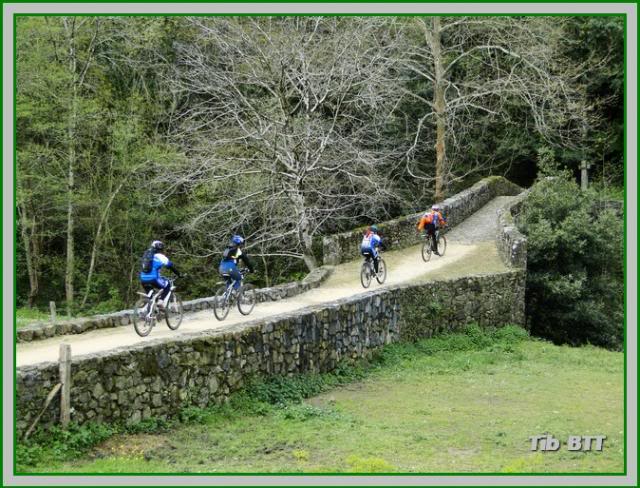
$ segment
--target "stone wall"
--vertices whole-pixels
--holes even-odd
[[[29,342],[59,335],[72,334],[78,334],[97,329],[116,327],[132,324],[133,310],[126,310],[113,313],[52,323],[38,323],[19,328],[16,332],[16,342]],[[317,287],[331,274],[332,270],[331,266],[323,266],[308,274],[303,280],[255,290],[256,300],[259,303],[279,300],[297,295]],[[206,297],[183,302],[183,306],[185,313],[213,308],[214,297]]]
[[[255,375],[290,374],[331,371],[339,362],[368,357],[382,345],[402,339],[414,340],[474,322],[484,326],[499,326],[507,324],[524,324],[524,271],[515,269],[508,272],[421,284],[405,284],[376,290],[328,304],[319,305],[276,317],[165,339],[154,339],[138,345],[120,348],[104,353],[73,358],[71,396],[72,420],[81,424],[90,421],[135,423],[150,416],[164,418],[177,414],[185,406],[205,406],[223,402]],[[58,363],[44,363],[16,369],[17,434],[22,435],[42,408],[46,395],[58,381]],[[40,425],[52,425],[59,417],[59,403],[56,399],[42,417]]]
[[[527,238],[517,228],[514,218],[519,212],[529,192],[524,191],[514,200],[498,211],[498,232],[496,238],[496,245],[499,253],[503,261],[507,266],[526,269],[527,257]]]
[[[517,195],[522,192],[521,188],[502,177],[495,176],[485,178],[469,188],[439,203],[450,227],[457,225],[497,196]],[[361,227],[351,231],[323,237],[323,263],[329,265],[335,265],[358,258],[360,254],[360,244],[365,227]],[[385,242],[389,248],[402,248],[417,244],[421,242],[419,235],[416,231],[416,224],[424,211],[378,224]]]

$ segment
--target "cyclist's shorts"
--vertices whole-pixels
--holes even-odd
[[[374,249],[367,247],[362,247],[361,250],[361,255],[366,256],[376,257],[378,255],[377,254]]]
[[[231,261],[225,261],[223,260],[220,264],[219,269],[219,273],[222,274],[229,274],[237,270],[237,266],[235,262]]]

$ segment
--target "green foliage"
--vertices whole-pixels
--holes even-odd
[[[224,242],[219,236],[237,229],[248,236],[266,235],[269,239],[251,241],[248,252],[255,260],[261,274],[252,278],[257,285],[272,285],[301,278],[306,270],[303,261],[280,254],[289,251],[296,226],[273,232],[275,220],[290,213],[291,203],[278,197],[282,190],[269,168],[262,174],[241,174],[230,183],[220,181],[219,161],[279,161],[270,146],[280,139],[268,138],[268,149],[238,142],[224,126],[239,117],[246,126],[280,112],[280,104],[263,89],[270,81],[262,76],[260,86],[242,83],[241,90],[257,111],[225,118],[215,83],[200,90],[177,88],[183,76],[192,81],[198,77],[179,58],[185,51],[210,56],[212,77],[234,66],[242,78],[253,71],[244,55],[236,60],[233,54],[215,52],[215,38],[206,39],[186,17],[77,17],[72,37],[67,17],[22,17],[16,20],[16,117],[17,297],[18,303],[43,308],[53,299],[63,311],[66,258],[67,203],[72,202],[74,218],[76,302],[87,296],[85,307],[75,306],[75,313],[109,312],[131,305],[138,287],[136,278],[139,256],[153,238],[165,239],[172,248],[169,256],[194,279],[179,284],[184,299],[211,295],[218,278],[216,270]],[[400,70],[385,75],[399,76],[392,89],[405,95],[374,132],[362,138],[356,127],[368,128],[380,115],[379,99],[360,97],[357,103],[346,103],[336,90],[328,90],[326,100],[313,114],[313,127],[326,128],[336,124],[345,126],[327,147],[326,161],[337,162],[346,148],[364,160],[381,151],[387,155],[370,180],[384,183],[384,197],[353,208],[352,203],[363,195],[361,178],[339,178],[330,190],[345,193],[346,199],[324,201],[320,187],[334,172],[302,178],[317,201],[309,214],[321,224],[313,241],[313,254],[321,261],[323,235],[416,211],[431,203],[433,192],[435,126],[423,117],[431,110],[418,99],[433,100],[434,91],[431,81]],[[573,148],[556,149],[556,157],[572,170],[583,157],[592,163],[592,180],[614,192],[623,184],[624,22],[623,16],[583,17],[567,18],[562,24],[562,46],[554,46],[558,68],[572,59],[582,75],[574,81],[582,87],[592,112],[586,141],[576,141]],[[465,141],[464,150],[449,153],[452,175],[469,175],[452,180],[449,192],[459,191],[487,174],[505,174],[521,185],[528,185],[536,175],[535,153],[542,142],[527,103],[519,97],[505,97],[498,115],[472,106],[451,113],[452,130],[447,129],[448,140]],[[341,39],[352,37],[351,29],[368,20],[326,19],[309,45],[310,58],[331,67],[331,57],[360,45],[342,46]],[[396,34],[409,46],[422,46],[425,35],[413,25],[415,19],[379,18],[372,37],[360,37],[374,57],[385,58],[374,50],[391,48]],[[508,71],[512,64],[508,57],[484,59],[479,51],[477,56],[461,56],[448,74],[452,83],[462,87],[492,79],[494,65]],[[272,34],[274,50],[280,44],[284,58],[290,53],[292,33],[304,39],[308,32],[300,26],[315,24],[315,20],[262,19],[261,27]],[[484,25],[474,22],[472,31],[449,29],[443,39],[445,47],[458,38],[466,49],[495,32],[496,21]],[[295,95],[280,100],[290,106],[292,137],[307,133],[298,125],[306,120]],[[242,46],[244,54],[261,46],[261,36],[248,36],[248,44],[228,43],[229,52]],[[229,20],[229,26],[246,37],[252,28],[250,18]],[[198,159],[198,150],[204,164],[194,175],[177,176],[186,163]],[[70,150],[76,153],[73,193],[69,196],[67,174]],[[189,121],[188,113],[205,108],[215,116]],[[349,106],[344,121],[332,120],[337,106]],[[39,285],[32,291],[27,267],[28,257]],[[305,134],[294,153],[303,154],[310,138]],[[553,34],[558,24],[541,22],[543,32]],[[406,162],[406,149],[416,143],[409,166]],[[88,273],[95,245],[96,259],[91,280]],[[71,51],[78,56],[75,71],[69,57]],[[265,65],[264,76],[281,72]],[[346,56],[346,67],[360,56]],[[414,137],[419,124],[423,126],[418,142]],[[210,216],[200,222],[192,219],[198,214]],[[523,18],[519,28],[534,20]],[[77,124],[70,123],[75,109]]]
[[[274,376],[266,378],[253,378],[239,397],[247,400],[261,404],[281,405],[299,402],[306,398],[316,395],[330,388],[363,378],[366,373],[366,364],[346,364],[340,363],[336,369],[329,373],[321,374],[308,373],[291,377],[287,376]]]
[[[19,471],[26,467],[44,463],[64,461],[76,458],[84,454],[97,445],[117,434],[153,434],[165,432],[176,425],[176,421],[157,418],[147,418],[135,424],[128,425],[120,423],[107,424],[89,422],[80,426],[74,423],[70,424],[67,430],[55,425],[48,429],[37,429],[27,441],[18,441],[16,447],[16,465]],[[186,423],[193,421],[193,417],[185,418],[180,414],[179,421]]]
[[[468,369],[469,361],[480,364],[485,363],[488,357],[484,353],[491,355],[495,353],[514,353],[517,349],[518,345],[529,338],[528,332],[520,326],[510,325],[498,328],[482,328],[476,324],[469,324],[460,331],[443,333],[431,338],[423,338],[414,342],[408,342],[391,344],[385,347],[377,358],[377,365],[381,368],[387,368],[392,367],[398,369],[406,368],[419,357],[426,358],[433,358],[435,361],[428,361],[425,365],[430,371]],[[454,363],[449,358],[457,353],[469,353],[461,363]]]
[[[42,311],[35,308],[17,308],[16,311],[16,326],[18,327],[30,324],[36,322],[46,322],[50,320],[50,316],[48,312]]]
[[[88,449],[112,436],[119,431],[118,427],[105,424],[90,423],[80,426],[72,422],[66,430],[56,426],[52,427],[48,430],[38,430],[25,442],[18,442],[16,448],[16,463],[18,468],[22,465],[26,466],[35,464],[47,459],[59,461],[72,458],[85,453]]]
[[[607,186],[623,187],[624,181],[624,85],[625,68],[624,49],[625,23],[622,16],[582,16],[568,19],[564,47],[567,56],[584,66],[576,80],[582,87],[590,110],[591,120],[586,135],[586,141],[581,148],[580,158],[576,158],[573,168],[583,156],[591,163],[590,179]],[[599,61],[605,59],[604,63]]]
[[[624,314],[623,309],[624,283],[623,258],[623,222],[620,216],[609,210],[601,210],[602,196],[592,189],[583,193],[567,173],[556,168],[548,153],[541,153],[542,178],[534,185],[517,220],[520,229],[528,238],[528,265],[526,299],[528,320],[532,333],[563,343],[579,344],[590,343],[618,349],[622,347]]]
[[[106,294],[108,294],[108,299],[99,302],[94,306],[86,310],[85,314],[95,314],[108,313],[117,310],[125,309],[127,305],[121,290],[113,286],[107,288],[105,283],[105,290],[108,293],[102,293],[103,298],[107,298]]]

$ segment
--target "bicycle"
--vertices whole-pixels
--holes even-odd
[[[249,315],[255,306],[256,298],[253,292],[255,287],[251,284],[243,284],[244,278],[250,270],[243,268],[239,270],[242,276],[241,281],[241,286],[236,290],[233,285],[235,283],[227,272],[221,275],[225,278],[226,283],[219,288],[214,299],[213,308],[214,314],[218,320],[222,321],[226,318],[232,306],[236,304],[239,310],[242,315]]]
[[[365,254],[365,260],[362,265],[360,276],[362,286],[365,288],[369,287],[372,279],[375,275],[376,280],[379,284],[383,284],[386,280],[387,274],[386,264],[384,260],[381,256],[382,253],[379,250],[378,269],[378,273],[375,272],[374,267],[373,256],[369,253]]]
[[[433,237],[427,233],[422,236],[426,238],[423,244],[421,253],[423,261],[427,262],[431,259],[431,255],[433,251]],[[445,255],[447,244],[446,237],[440,231],[436,231],[437,239],[437,252],[441,257]]]
[[[162,302],[162,308],[159,307],[159,299],[162,289],[151,290],[147,293],[137,292],[141,297],[135,305],[133,317],[134,329],[139,336],[144,337],[148,335],[156,324],[159,314],[162,313],[169,329],[173,330],[177,330],[181,324],[184,314],[182,300],[175,292],[176,288],[175,279],[169,279],[170,285],[169,292]]]

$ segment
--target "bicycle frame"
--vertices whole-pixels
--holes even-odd
[[[371,254],[365,256],[364,262],[368,265],[371,275],[375,276],[376,274],[374,264],[375,257]],[[378,250],[378,258],[381,258],[382,254],[382,250]]]
[[[223,297],[225,302],[229,302],[228,301],[231,297],[232,290],[234,289],[235,280],[230,280],[227,282],[225,292]]]
[[[148,299],[149,307],[148,313],[145,315],[148,317],[152,314],[155,309],[158,302],[158,299],[163,289],[154,289],[152,295],[150,296],[146,293],[139,292],[137,293],[147,299]],[[163,305],[168,304],[175,289],[174,280],[171,279],[169,280],[170,284],[169,291],[163,301]]]
[[[440,230],[436,230],[433,235],[427,232],[423,233],[427,243],[431,244],[431,249],[433,249],[433,242],[437,242],[439,235]]]
[[[225,285],[226,287],[224,295],[224,299],[225,303],[231,298],[231,294],[234,288],[235,283],[239,280],[234,280],[228,275],[222,275],[225,279]],[[249,271],[245,269],[240,269],[241,278],[239,282],[241,287],[245,276]]]

